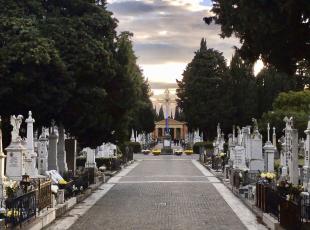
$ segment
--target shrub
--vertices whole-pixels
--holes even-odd
[[[213,150],[213,144],[208,142],[198,142],[196,143],[195,143],[193,147],[193,151],[195,154],[199,154],[200,152],[200,148],[204,149],[201,151],[206,150]]]
[[[130,147],[133,151],[133,153],[141,153],[141,148],[142,150],[140,143],[136,142],[126,142],[125,145],[126,146]]]

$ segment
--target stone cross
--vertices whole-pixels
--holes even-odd
[[[36,166],[36,159],[37,155],[34,151],[34,142],[33,129],[33,125],[35,121],[32,116],[32,112],[30,111],[29,110],[28,117],[25,121],[27,124],[27,138],[26,143],[27,153],[28,153],[26,158],[25,159],[25,164],[26,174],[32,177],[36,177],[38,174]]]
[[[20,127],[22,123],[23,116],[22,115],[18,115],[17,118],[14,114],[10,119],[10,123],[13,127],[13,129],[11,133],[12,139],[11,141],[18,141],[20,139],[19,132]]]
[[[274,158],[275,150],[276,150],[272,143],[271,144],[270,137],[270,125],[268,122],[267,127],[268,139],[263,148],[264,150],[264,167],[265,171],[270,172],[274,172]]]

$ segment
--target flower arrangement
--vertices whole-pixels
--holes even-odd
[[[276,179],[276,175],[275,173],[267,172],[263,172],[260,174],[260,178],[267,180],[269,182],[271,182],[275,180]]]
[[[152,151],[153,155],[160,155],[161,151],[160,149],[155,149]]]
[[[184,151],[186,155],[190,155],[193,154],[193,150],[192,149],[188,149]]]
[[[17,181],[14,181],[10,180],[5,188],[6,194],[8,198],[13,198],[15,195],[18,189],[18,185]]]
[[[304,191],[304,189],[302,185],[294,185],[286,180],[284,181],[280,181],[277,185],[277,189],[282,196],[286,196],[287,198],[287,200],[290,200],[299,199],[297,198],[301,195],[299,194]]]
[[[18,210],[14,209],[13,210],[9,210],[6,212],[6,216],[9,217],[19,217],[20,216],[20,212]]]
[[[150,152],[150,150],[148,149],[143,149],[142,152],[143,154],[148,155]]]
[[[179,149],[175,150],[175,155],[178,155],[179,156],[183,154],[183,150]]]
[[[63,179],[61,179],[58,181],[59,185],[66,185],[67,183],[68,182]]]

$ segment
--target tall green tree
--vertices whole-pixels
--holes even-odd
[[[36,19],[25,13],[24,2],[18,4],[17,1],[10,1],[7,5],[4,1],[0,1],[1,12],[0,15],[0,41],[0,100],[1,114],[4,121],[4,146],[8,146],[10,139],[10,133],[9,116],[13,114],[22,114],[26,117],[30,109],[36,120],[35,126],[48,125],[51,119],[61,120],[64,106],[71,96],[71,91],[74,87],[74,82],[68,72],[54,41],[50,38],[44,37],[38,27],[38,23]]]
[[[194,58],[187,66],[183,74],[183,78],[181,81],[177,81],[178,85],[177,94],[178,98],[178,106],[184,111],[185,119],[188,122],[190,129],[200,128],[204,133],[204,137],[213,138],[216,133],[216,125],[219,121],[224,124],[224,130],[230,128],[231,124],[230,118],[231,108],[229,97],[227,93],[227,83],[229,79],[228,69],[226,65],[226,61],[221,53],[215,50],[207,48],[206,39],[201,39],[200,49],[195,54]]]
[[[131,112],[141,101],[139,97],[145,97],[146,110],[151,107],[143,88],[147,87],[136,64],[136,59],[132,52],[132,47],[128,45],[128,34],[124,33],[118,36],[116,32],[117,20],[112,17],[112,13],[106,10],[106,2],[94,0],[76,0],[42,1],[38,0],[20,1],[15,0],[9,1],[0,0],[0,19],[1,35],[0,52],[0,78],[4,79],[0,87],[0,98],[1,114],[24,113],[31,109],[38,121],[36,124],[48,124],[53,117],[61,128],[65,128],[71,135],[76,137],[82,146],[96,147],[105,141],[122,142],[127,138]],[[4,100],[9,97],[9,101]]]
[[[125,89],[130,90],[125,94],[132,96],[126,100],[126,104],[130,106],[129,114],[124,117],[129,117],[129,124],[130,130],[134,129],[140,133],[148,133],[153,131],[155,126],[154,122],[155,116],[152,103],[150,99],[151,91],[147,80],[144,79],[142,72],[137,64],[137,59],[133,50],[133,47],[131,39],[133,34],[129,32],[124,32],[119,35],[118,42],[118,51],[119,55],[118,58],[120,63],[119,70],[121,70],[122,75],[127,78],[128,82],[124,86]],[[127,87],[131,84],[131,87]]]
[[[165,118],[163,108],[163,106],[161,106],[158,113],[158,118],[159,122],[160,120],[164,120]]]
[[[257,92],[256,81],[253,72],[253,65],[243,60],[238,53],[236,53],[232,58],[229,69],[230,79],[229,85],[231,98],[231,102],[233,107],[231,118],[234,124],[237,125],[244,126],[250,123],[252,118],[257,116]]]
[[[205,20],[209,25],[213,20],[217,24],[221,24],[221,37],[230,37],[233,35],[237,37],[242,45],[239,51],[242,57],[254,62],[261,57],[264,62],[273,65],[278,69],[289,74],[294,74],[297,68],[297,63],[305,59],[310,61],[310,45],[309,41],[310,35],[310,1],[306,0],[270,0],[266,1],[248,0],[214,0],[212,11],[215,15],[211,17],[206,17]]]
[[[178,121],[180,121],[180,110],[178,106],[176,106],[175,109],[175,115],[174,119]]]

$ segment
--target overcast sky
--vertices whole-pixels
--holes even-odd
[[[222,39],[219,37],[220,29],[218,25],[206,25],[202,18],[210,14],[211,4],[211,0],[112,0],[108,0],[108,9],[113,12],[115,16],[119,21],[119,26],[118,31],[130,31],[134,33],[134,49],[138,58],[138,62],[144,71],[144,75],[148,78],[150,82],[175,83],[175,79],[180,79],[186,65],[192,60],[194,53],[199,47],[201,38],[206,37],[208,47],[217,49],[223,53],[226,59],[230,60],[233,53],[233,46],[238,45],[238,40],[234,38],[228,39]]]

